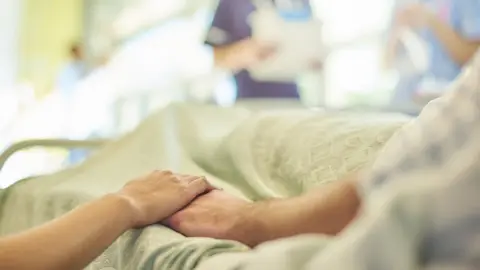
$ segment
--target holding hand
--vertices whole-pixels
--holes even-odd
[[[208,237],[212,238],[233,240],[238,241],[250,246],[254,246],[258,244],[259,225],[254,217],[254,204],[232,196],[223,191],[215,190],[200,197],[192,202],[189,206],[167,219],[166,223],[173,229],[189,237]]]
[[[323,69],[324,63],[322,60],[319,60],[315,59],[317,60],[312,60],[309,65],[309,70],[312,71],[319,71]]]
[[[187,205],[198,196],[214,189],[203,177],[183,175],[177,175],[167,171],[154,171],[127,184],[121,191],[116,194],[126,202],[132,214],[132,227],[137,228],[147,226],[162,221]]]
[[[224,52],[222,59],[223,65],[233,70],[233,71],[237,71],[248,68],[264,61],[270,57],[274,54],[276,49],[273,45],[264,43],[250,38],[248,38],[237,42],[224,48],[223,52]]]
[[[165,219],[187,205],[198,196],[213,189],[203,177],[180,175],[176,175],[167,171],[156,171],[130,182],[118,192],[110,194],[79,207],[61,217],[36,228],[14,235],[0,238],[0,269],[33,269],[44,270],[83,269],[109,247],[115,240],[129,229],[142,227],[153,224]],[[29,254],[29,259],[25,261],[25,254]]]

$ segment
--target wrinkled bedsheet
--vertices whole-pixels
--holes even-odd
[[[0,198],[0,236],[25,230],[53,219],[84,203],[121,188],[128,180],[154,169],[169,169],[175,171],[206,176],[216,185],[232,193],[250,200],[260,200],[265,198],[294,196],[312,188],[338,179],[369,164],[383,145],[407,119],[401,116],[352,113],[334,113],[300,110],[253,113],[248,110],[174,104],[162,110],[145,120],[136,130],[109,144],[80,166],[49,175],[20,182],[6,190]],[[165,227],[159,225],[140,230],[129,231],[120,238],[101,256],[86,269],[170,269],[193,269],[204,260],[214,255],[226,252],[242,252],[248,248],[237,242],[198,238],[187,238]]]

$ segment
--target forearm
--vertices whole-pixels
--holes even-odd
[[[480,41],[470,41],[463,37],[459,34],[449,25],[439,19],[435,17],[430,20],[430,27],[431,29],[444,46],[450,56],[458,65],[462,66],[466,64],[473,56],[477,50],[480,45]]]
[[[323,186],[311,192],[296,198],[259,203],[252,213],[258,221],[259,230],[255,244],[296,235],[313,233],[335,235],[344,229],[355,217],[360,204],[360,200],[356,189],[355,180],[348,179]]]
[[[119,197],[110,195],[78,208],[63,217],[35,229],[16,235],[0,239],[0,269],[19,270],[29,269],[46,270],[82,269],[97,257],[123,233],[131,227],[132,221],[132,211],[127,202]],[[24,257],[28,253],[28,260]]]

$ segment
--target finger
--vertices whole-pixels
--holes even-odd
[[[157,170],[153,171],[150,175],[151,175],[157,178],[162,178],[166,176],[170,176],[174,174],[171,171],[167,170]]]
[[[258,52],[257,56],[260,61],[266,60],[267,59],[274,55],[276,51],[276,48],[267,48],[269,49],[264,49]]]
[[[184,181],[189,184],[194,181],[200,179],[198,178],[203,178],[207,183],[208,184],[207,189],[207,193],[208,191],[219,190],[223,190],[223,189],[216,187],[209,182],[206,178],[207,177],[201,176],[197,176],[185,175],[181,175],[182,179],[180,180]]]
[[[210,182],[206,177],[203,177],[207,184],[207,192],[215,190],[224,190],[221,188],[217,187]]]
[[[262,42],[256,39],[253,39],[253,38],[249,40],[248,45],[249,46],[252,48],[260,48],[262,46]]]
[[[278,50],[278,46],[267,46],[269,47],[265,47],[263,50],[263,53],[266,55],[271,55],[277,52]]]
[[[323,67],[323,63],[320,61],[315,61],[317,60],[313,61],[312,61],[309,66],[310,69],[313,70],[318,70],[322,68]]]
[[[200,177],[190,182],[189,187],[188,187],[190,191],[191,192],[197,196],[216,189],[207,181],[205,177]]]
[[[217,187],[213,185],[207,180],[208,185],[207,189],[207,193],[208,192],[216,190],[223,190],[223,188]]]
[[[177,176],[188,183],[192,183],[191,182],[200,178],[203,178],[208,184],[206,193],[207,192],[215,190],[222,190],[224,189],[215,186],[210,183],[206,177],[202,176],[195,176],[184,174],[178,174]]]
[[[278,47],[278,43],[277,42],[269,41],[264,41],[252,40],[252,42],[250,45],[252,49],[253,50],[258,52],[269,51],[273,51]]]
[[[178,174],[177,177],[181,180],[187,182],[185,183],[189,183],[195,180],[196,179],[200,178],[202,176],[190,175],[182,174]]]

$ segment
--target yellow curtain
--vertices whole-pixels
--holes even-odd
[[[52,91],[56,77],[62,65],[66,64],[68,60],[68,50],[71,43],[82,37],[83,15],[83,0],[23,0],[22,6],[21,25],[20,55],[19,76],[21,81],[31,83],[35,89],[35,93],[37,97],[41,97]]]

